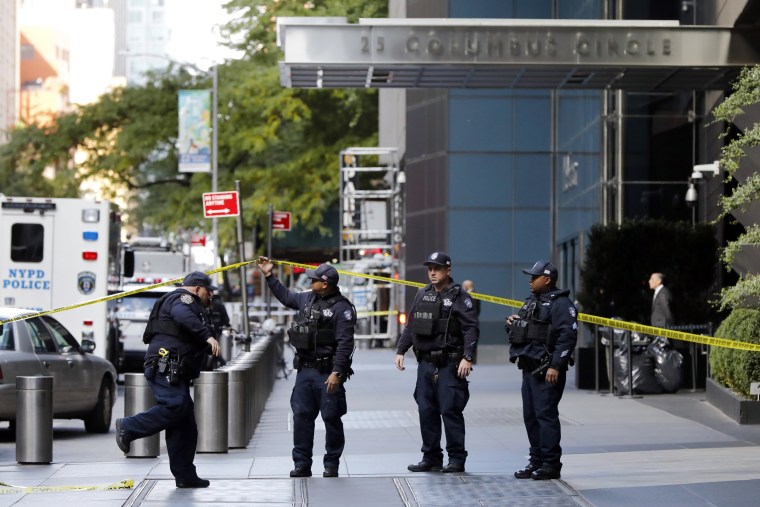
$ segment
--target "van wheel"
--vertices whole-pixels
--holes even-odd
[[[112,402],[114,393],[110,384],[106,377],[102,381],[98,396],[98,401],[94,409],[84,419],[85,430],[89,433],[107,433],[110,429],[113,403]]]

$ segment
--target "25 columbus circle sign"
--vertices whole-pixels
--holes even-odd
[[[681,26],[673,22],[546,20],[473,20],[369,19],[357,24],[341,23],[301,23],[302,18],[284,18],[280,27],[281,45],[285,51],[285,64],[312,63],[352,65],[356,63],[373,64],[529,64],[546,65],[561,64],[620,65],[687,65],[704,66],[737,65],[756,57],[751,40],[756,37],[737,29],[703,26]]]
[[[549,61],[566,60],[570,58],[592,60],[656,57],[668,57],[672,55],[672,37],[629,34],[622,35],[613,34],[597,35],[581,33],[571,34],[499,33],[457,33],[433,31],[421,34],[411,34],[405,38],[404,47],[405,53],[410,56],[453,59],[464,61],[477,61],[534,60]],[[385,47],[384,37],[378,36],[374,44],[376,53],[382,52]],[[365,52],[371,52],[369,37],[364,36],[361,43]]]

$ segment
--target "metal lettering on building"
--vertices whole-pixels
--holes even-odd
[[[479,63],[518,61],[537,61],[557,63],[574,61],[579,62],[607,61],[614,59],[623,62],[638,59],[671,57],[673,50],[673,40],[668,36],[640,31],[623,33],[588,33],[584,32],[566,33],[527,31],[465,31],[452,29],[446,30],[422,30],[411,28],[401,41],[397,36],[388,37],[378,34],[362,34],[359,44],[362,52],[379,58],[386,52],[398,55],[398,45],[403,44],[403,51],[408,60],[421,59],[442,59],[448,62]],[[373,31],[382,33],[382,29],[377,28]]]

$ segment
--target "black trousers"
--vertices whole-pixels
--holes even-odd
[[[562,466],[561,460],[562,450],[560,445],[561,433],[558,406],[564,391],[566,380],[566,371],[560,371],[557,383],[552,385],[546,383],[545,376],[532,374],[527,369],[523,371],[522,394],[524,423],[527,431],[530,447],[530,463],[536,466],[545,467],[554,470],[560,470]]]
[[[146,369],[145,374],[154,395],[157,405],[149,410],[133,416],[124,418],[122,426],[129,438],[142,438],[165,430],[165,438],[171,472],[178,482],[191,482],[197,478],[196,468],[193,462],[197,445],[198,432],[194,412],[194,405],[189,391],[189,387],[181,378],[176,386],[170,385],[165,375],[156,374],[152,367]]]
[[[442,424],[445,431],[446,441],[446,449],[450,463],[465,464],[468,453],[465,448],[465,423],[463,412],[469,399],[468,380],[459,378],[456,373],[456,365],[452,363],[439,367],[429,361],[421,361],[418,366],[414,398],[418,406],[422,443],[423,460],[433,465],[443,465],[443,454],[441,446]]]
[[[345,438],[341,417],[347,413],[346,393],[342,383],[332,394],[327,394],[325,382],[330,373],[320,373],[316,368],[302,368],[297,372],[296,381],[291,397],[291,408],[293,412],[294,424],[292,457],[296,466],[305,466],[311,468],[312,463],[313,445],[316,417],[321,413],[326,432],[325,441],[325,452],[323,463],[325,467],[338,467],[345,443]]]

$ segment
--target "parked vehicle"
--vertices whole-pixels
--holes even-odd
[[[15,428],[16,410],[16,376],[53,376],[53,417],[64,419],[83,419],[86,431],[92,433],[107,433],[110,428],[113,408],[116,398],[116,370],[108,360],[94,355],[95,341],[83,339],[81,345],[60,322],[50,315],[46,315],[0,324],[0,420],[11,421],[11,428]],[[16,308],[0,307],[0,322],[34,312]]]
[[[118,281],[118,242],[121,218],[108,201],[64,198],[11,197],[0,195],[0,305],[39,311],[75,305],[106,296],[113,279]],[[69,309],[56,316],[78,340],[90,340],[97,344],[97,355],[108,359],[115,365],[118,361],[118,346],[115,334],[111,332],[106,302]]]

